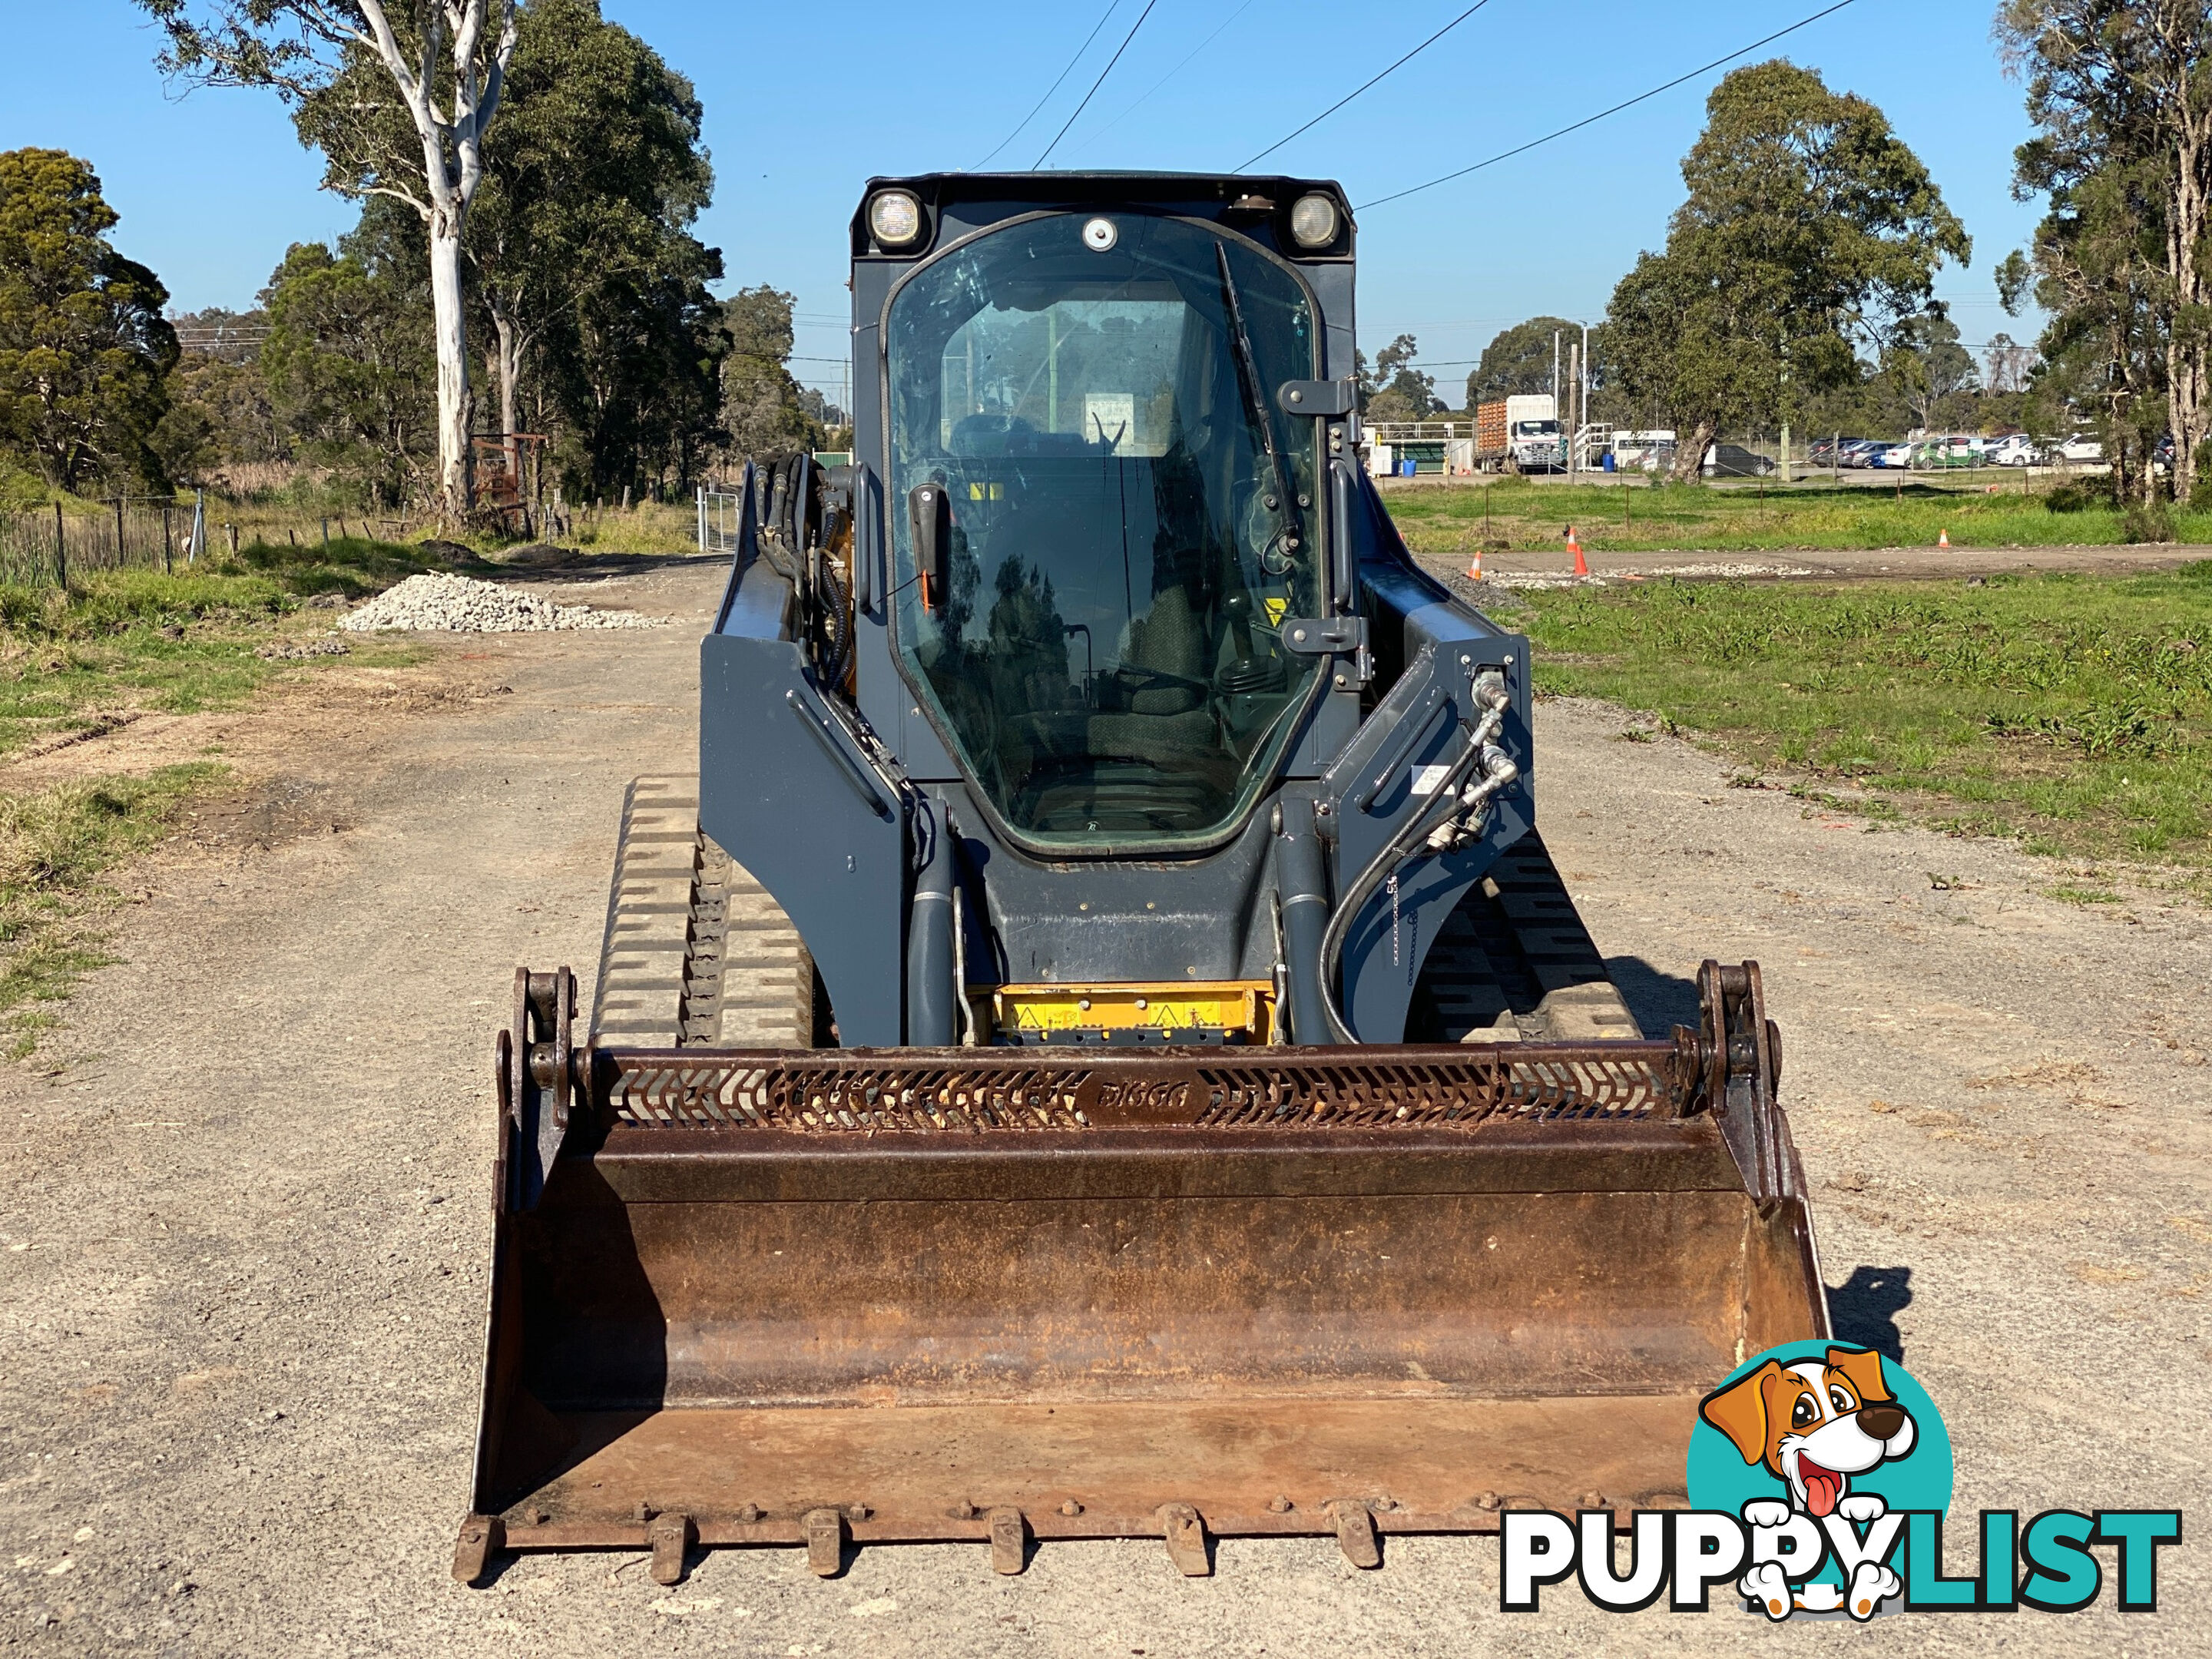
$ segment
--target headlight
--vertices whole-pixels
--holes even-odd
[[[1298,199],[1292,207],[1290,222],[1292,237],[1301,248],[1314,250],[1328,247],[1337,240],[1341,218],[1334,199],[1322,194],[1310,194]]]
[[[871,232],[878,245],[887,248],[902,248],[918,240],[922,230],[922,214],[920,202],[913,193],[900,189],[878,191],[869,201],[868,221]]]

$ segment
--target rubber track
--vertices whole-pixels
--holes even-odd
[[[698,828],[696,790],[689,779],[645,776],[634,781],[626,793],[591,1022],[592,1041],[614,1045],[652,1047],[796,1048],[813,1045],[815,973],[796,929],[757,880]]]
[[[698,830],[696,788],[684,778],[640,777],[626,794],[591,1022],[594,1042],[636,1047],[800,1048],[814,1046],[815,981],[811,961],[790,920],[744,868]],[[1559,1040],[1639,1034],[1541,839],[1532,832],[1504,854],[1457,907],[1430,952],[1415,997],[1408,1039],[1461,1042],[1474,1033]]]
[[[1557,1039],[1640,1035],[1540,836],[1532,831],[1502,854],[1449,917],[1426,959],[1408,1035],[1449,1042],[1466,1041],[1471,1032],[1498,1030],[1501,1035]]]

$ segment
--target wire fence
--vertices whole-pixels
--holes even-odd
[[[100,513],[65,512],[55,506],[0,512],[0,584],[27,586],[67,586],[95,572],[137,568],[174,572],[191,568],[207,553],[209,532],[204,504],[196,499],[156,498],[111,499]]]

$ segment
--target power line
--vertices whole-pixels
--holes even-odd
[[[1112,130],[1176,76],[1254,3],[1254,0],[1243,0],[1234,11],[1169,72],[1103,127],[1086,135],[1085,143],[1094,142]]]
[[[1120,3],[1120,0],[1109,0],[1109,5],[1081,46],[1035,106],[1007,136],[969,170],[977,172],[1017,137],[1042,109],[1083,57]]]
[[[1337,112],[1447,34],[1488,3],[1490,0],[1479,1],[1378,74],[1309,121],[1243,162],[1237,171],[1243,172]]]
[[[1469,166],[1425,182],[1360,204],[1358,211],[1394,202],[1497,164],[1582,129],[1688,82],[1847,8],[1856,0],[1837,0],[1837,3],[1644,93],[1547,135]]]
[[[1096,94],[1157,4],[1158,0],[1147,0],[1145,9],[1075,110],[1033,165],[1032,171],[1042,167],[1050,154]]]

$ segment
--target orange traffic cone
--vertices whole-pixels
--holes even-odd
[[[1570,524],[1566,530],[1566,541],[1568,549],[1573,556],[1574,562],[1573,574],[1578,577],[1587,577],[1590,573],[1575,528]]]
[[[1948,529],[1939,530],[1939,540],[1937,545],[1939,550],[1949,550],[1950,544],[1948,536]]]
[[[1469,580],[1480,582],[1484,579],[1482,567],[1482,547],[1478,544],[1474,546],[1467,574]]]

